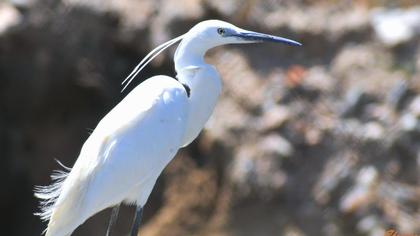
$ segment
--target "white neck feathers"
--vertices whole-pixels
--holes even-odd
[[[204,61],[204,55],[207,49],[202,47],[195,47],[197,43],[192,40],[183,40],[177,49],[174,58],[175,64],[175,68],[177,72],[177,77],[179,81],[189,87],[190,91],[187,127],[183,142],[183,146],[187,145],[195,139],[203,128],[213,111],[222,88],[220,77],[215,68]]]

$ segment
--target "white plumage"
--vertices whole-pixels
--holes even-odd
[[[199,23],[188,32],[159,46],[145,57],[125,81],[129,83],[154,57],[173,44],[182,40],[175,54],[175,66],[177,73],[177,80],[167,76],[156,76],[148,79],[139,85],[102,119],[84,144],[73,168],[54,172],[52,176],[54,183],[49,186],[36,188],[36,196],[41,199],[41,219],[49,221],[46,236],[68,236],[88,218],[102,210],[122,202],[143,207],[152,190],[156,180],[164,168],[175,155],[179,148],[187,145],[197,137],[212,113],[222,88],[221,80],[215,68],[204,61],[204,55],[208,49],[224,44],[235,43],[250,43],[266,41],[279,42],[295,45],[301,45],[291,40],[244,30],[222,21],[210,20]],[[133,228],[132,235],[138,232]]]
[[[72,170],[64,181],[60,184],[65,175],[61,172],[56,186],[36,194],[39,198],[47,200],[57,198],[56,202],[51,202],[52,206],[46,207],[41,215],[45,219],[50,219],[47,235],[68,235],[79,225],[95,213],[122,202],[144,205],[158,176],[166,165],[175,155],[182,142],[185,128],[188,106],[188,96],[182,85],[172,78],[165,76],[156,76],[146,81],[132,91],[128,96],[103,118],[83,146],[80,154]]]

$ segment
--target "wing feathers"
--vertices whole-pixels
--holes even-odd
[[[40,204],[40,212],[34,214],[39,216],[44,221],[48,221],[51,215],[53,207],[59,196],[60,195],[63,183],[67,177],[71,170],[71,168],[65,166],[57,160],[55,161],[65,170],[56,170],[51,174],[51,178],[53,182],[51,185],[45,186],[36,186],[34,192],[35,197],[41,199]]]

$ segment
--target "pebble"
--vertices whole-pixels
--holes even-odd
[[[403,106],[407,100],[410,96],[411,92],[408,85],[406,81],[401,80],[396,83],[396,84],[389,92],[386,99],[389,104],[396,110],[400,110],[404,107]]]
[[[418,118],[420,118],[420,95],[416,97],[415,97],[410,104],[408,109],[410,113],[411,113]]]
[[[378,172],[374,166],[368,166],[361,169],[358,174],[356,178],[356,183],[354,187],[348,192],[344,195],[340,201],[340,210],[346,213],[350,213],[355,211],[359,209],[365,208],[372,200],[374,195],[374,188],[378,180]]]
[[[368,140],[380,140],[384,137],[385,131],[383,127],[377,122],[368,122],[363,128],[363,137]]]
[[[377,36],[385,45],[390,46],[395,46],[399,44],[404,43],[413,39],[420,34],[420,28],[417,26],[420,25],[420,7],[416,7],[418,8],[404,9],[399,8],[395,9],[375,9],[371,15],[371,24]]]
[[[407,132],[413,132],[420,131],[420,123],[417,117],[411,113],[407,113],[403,115],[402,116],[400,119],[400,124],[402,129]]]
[[[291,113],[288,107],[284,106],[277,106],[275,107],[270,109],[266,112],[264,114],[258,123],[259,123],[258,127],[261,131],[265,132],[266,131],[275,130],[282,127],[291,117]]]
[[[352,90],[348,91],[345,97],[340,113],[341,116],[347,118],[352,117],[356,117],[360,116],[363,111],[363,107],[367,104],[373,101],[373,99],[367,94],[359,89],[350,89]]]
[[[292,144],[286,139],[279,135],[275,134],[265,137],[259,144],[259,149],[264,153],[267,155],[273,155],[288,158],[292,156],[294,152],[294,148]]]
[[[0,34],[2,34],[12,27],[15,26],[21,22],[22,17],[18,10],[14,7],[8,3],[0,2]]]

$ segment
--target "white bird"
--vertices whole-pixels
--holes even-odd
[[[52,176],[54,182],[51,186],[37,187],[35,195],[42,200],[40,218],[49,221],[45,236],[68,236],[80,225],[93,215],[109,207],[114,207],[107,232],[107,236],[117,217],[120,203],[133,204],[137,206],[130,235],[137,235],[142,211],[160,173],[173,158],[179,149],[189,144],[197,137],[212,113],[222,88],[221,79],[216,69],[204,61],[206,51],[219,45],[241,43],[276,42],[297,46],[302,44],[292,40],[245,30],[219,20],[208,20],[197,24],[186,33],[155,48],[144,58],[123,83],[127,82],[124,89],[147,64],[168,47],[180,41],[174,57],[177,79],[162,75],[152,77],[144,81],[134,89],[114,108],[102,119],[84,144],[73,168],[54,172]]]

